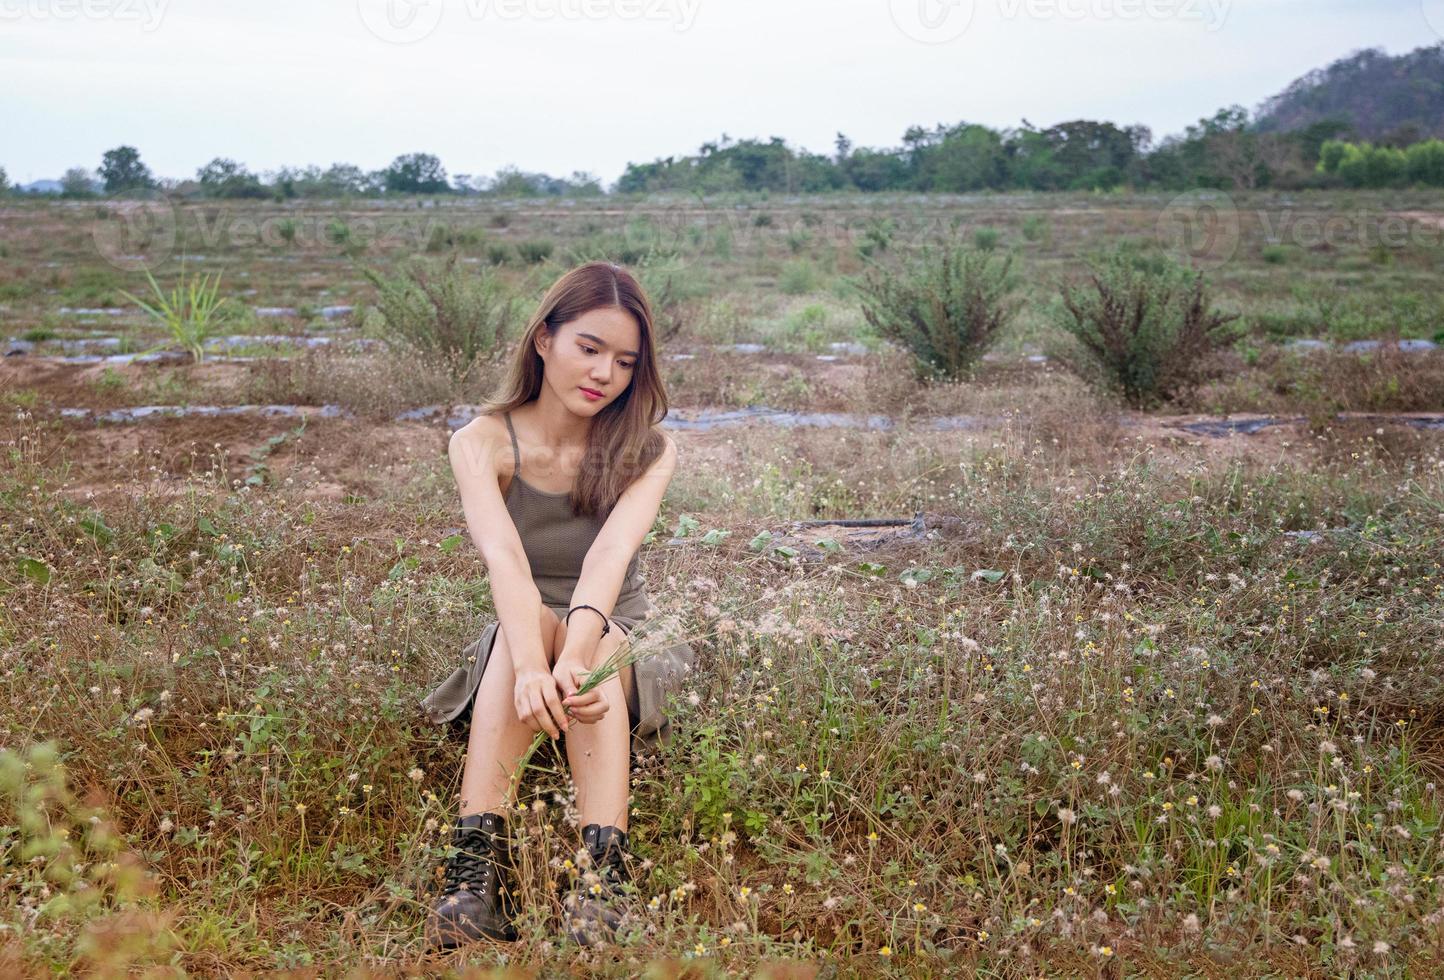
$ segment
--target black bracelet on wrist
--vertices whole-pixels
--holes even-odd
[[[569,618],[572,613],[579,609],[590,609],[595,612],[603,618],[603,623],[602,636],[606,636],[610,629],[610,624],[608,618],[595,607],[585,604],[580,604],[569,609],[563,622],[569,624]]]

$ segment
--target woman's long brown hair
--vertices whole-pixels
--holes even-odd
[[[660,456],[665,441],[657,426],[668,414],[668,401],[657,363],[651,305],[640,283],[626,270],[611,262],[595,261],[571,269],[551,286],[530,319],[506,374],[495,395],[483,403],[483,414],[503,414],[538,398],[543,383],[544,363],[535,346],[539,331],[546,330],[554,340],[561,326],[596,308],[618,308],[632,315],[639,327],[640,343],[631,380],[624,392],[593,418],[578,479],[570,498],[573,514],[595,516],[609,513],[624,490]]]

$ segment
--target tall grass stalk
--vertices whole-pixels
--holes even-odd
[[[198,364],[204,359],[204,343],[216,334],[217,327],[229,319],[232,312],[231,299],[219,296],[221,274],[217,273],[212,285],[209,274],[187,281],[183,262],[180,277],[168,295],[164,292],[148,269],[145,273],[156,298],[153,305],[126,291],[120,291],[123,296],[140,306],[146,313],[165,327],[172,341],[182,346]],[[142,353],[149,353],[163,349],[163,345]]]
[[[624,667],[634,665],[655,654],[636,650],[629,639],[628,643],[620,647],[589,673],[586,680],[575,693],[579,695],[588,693],[607,681]],[[537,732],[529,746],[520,759],[512,776],[506,799],[509,808],[516,804],[518,787],[532,757],[549,736],[544,728]],[[623,710],[627,710],[624,703]]]

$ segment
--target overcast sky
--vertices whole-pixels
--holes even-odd
[[[130,143],[159,177],[189,177],[215,156],[232,157],[257,172],[285,165],[352,163],[370,171],[407,152],[435,152],[450,174],[490,175],[505,164],[561,176],[584,169],[611,183],[629,163],[689,153],[717,137],[784,137],[791,145],[829,154],[839,130],[859,146],[896,147],[907,126],[970,121],[1000,127],[1088,118],[1149,126],[1160,139],[1233,102],[1252,108],[1300,75],[1360,48],[1380,46],[1393,55],[1441,40],[1444,0],[306,0],[0,0],[0,77],[4,80],[0,160],[14,182],[57,177],[70,166],[96,167],[105,149]]]

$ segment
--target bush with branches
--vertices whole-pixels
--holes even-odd
[[[442,365],[453,382],[463,383],[478,365],[499,355],[504,350],[508,335],[519,314],[519,300],[499,278],[494,270],[483,265],[464,273],[457,270],[455,254],[442,264],[416,258],[390,277],[369,268],[364,274],[379,292],[377,308],[381,315],[380,336],[393,352],[418,356],[429,363]]]
[[[925,246],[914,260],[897,268],[872,262],[861,281],[853,283],[861,296],[862,312],[867,322],[884,338],[897,343],[915,356],[918,375],[955,379],[967,375],[991,343],[1017,312],[1020,301],[1010,297],[1016,284],[1011,271],[1013,255],[952,245],[936,248]]]
[[[1206,376],[1211,356],[1234,345],[1242,334],[1234,323],[1240,316],[1212,310],[1204,274],[1161,254],[1149,254],[1124,244],[1105,254],[1094,254],[1087,259],[1087,282],[1080,284],[1063,283],[1052,315],[1055,321],[1074,343],[1053,353],[1087,381],[1118,392],[1131,407],[1144,408],[1179,397],[1195,388]]]

